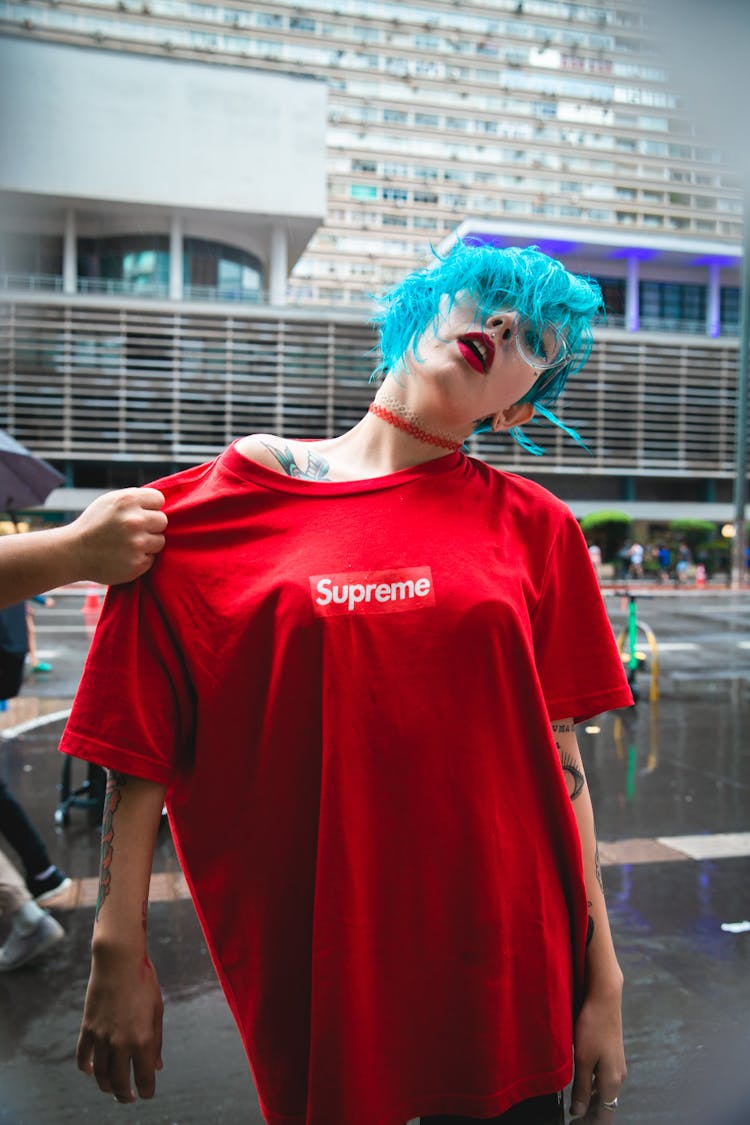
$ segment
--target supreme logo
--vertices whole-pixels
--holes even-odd
[[[435,604],[431,570],[428,566],[375,572],[332,574],[311,576],[310,583],[314,609],[318,616],[330,616],[346,614],[375,614],[400,612],[423,608]]]

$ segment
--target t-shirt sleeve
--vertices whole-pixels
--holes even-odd
[[[109,589],[70,717],[59,748],[64,752],[126,774],[168,786],[176,771],[188,765],[192,758],[194,717],[194,695],[180,647],[147,575],[138,581]]]
[[[631,706],[633,702],[620,655],[582,532],[572,515],[566,515],[548,554],[540,598],[532,619],[532,627],[536,662],[550,720],[572,717],[577,722],[609,710]]]

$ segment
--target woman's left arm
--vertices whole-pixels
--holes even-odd
[[[614,949],[605,902],[591,800],[572,718],[553,721],[552,727],[581,839],[589,915],[589,934],[586,957],[584,998],[574,1029],[575,1073],[571,1102],[572,1116],[586,1115],[595,1090],[600,1105],[615,1100],[626,1077],[621,1008],[623,977]]]

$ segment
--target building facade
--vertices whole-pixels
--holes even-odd
[[[704,514],[721,521],[731,516],[741,228],[740,184],[736,171],[701,139],[654,46],[646,0],[615,0],[597,5],[549,0],[414,3],[325,0],[282,3],[97,0],[0,0],[0,29],[11,52],[48,46],[91,56],[156,62],[171,70],[194,64],[270,82],[309,77],[327,90],[325,214],[292,245],[281,205],[274,220],[266,204],[249,204],[267,240],[212,225],[208,202],[200,231],[178,199],[161,201],[163,223],[144,230],[143,215],[120,211],[105,228],[82,217],[79,197],[47,224],[29,212],[29,187],[4,192],[13,206],[2,241],[2,356],[9,378],[4,418],[15,435],[65,468],[73,484],[120,482],[119,462],[142,476],[204,458],[242,430],[274,428],[312,436],[337,431],[365,407],[374,340],[366,322],[372,297],[463,232],[508,245],[534,242],[602,282],[609,314],[590,364],[569,389],[561,414],[590,442],[592,456],[541,424],[531,434],[548,450],[543,462],[480,438],[477,453],[548,483],[579,512],[621,501],[636,515]],[[31,407],[32,385],[59,402],[66,425],[56,430]],[[237,173],[230,159],[216,189],[220,198]],[[142,422],[157,399],[163,406],[153,426]],[[204,128],[193,135],[199,150],[211,137]]]

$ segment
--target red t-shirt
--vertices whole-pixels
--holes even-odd
[[[578,832],[549,719],[587,716],[632,702],[582,534],[568,509],[539,486],[456,453],[376,480],[325,483],[289,478],[246,460],[232,446],[215,461],[157,483],[167,496],[168,543],[148,576],[110,591],[61,748],[110,768],[164,784],[174,838],[217,971],[248,1051],[266,1120],[273,1125],[400,1125],[421,1114],[497,1115],[521,1099],[561,1089],[571,1074],[572,1017],[583,967],[587,909]]]

